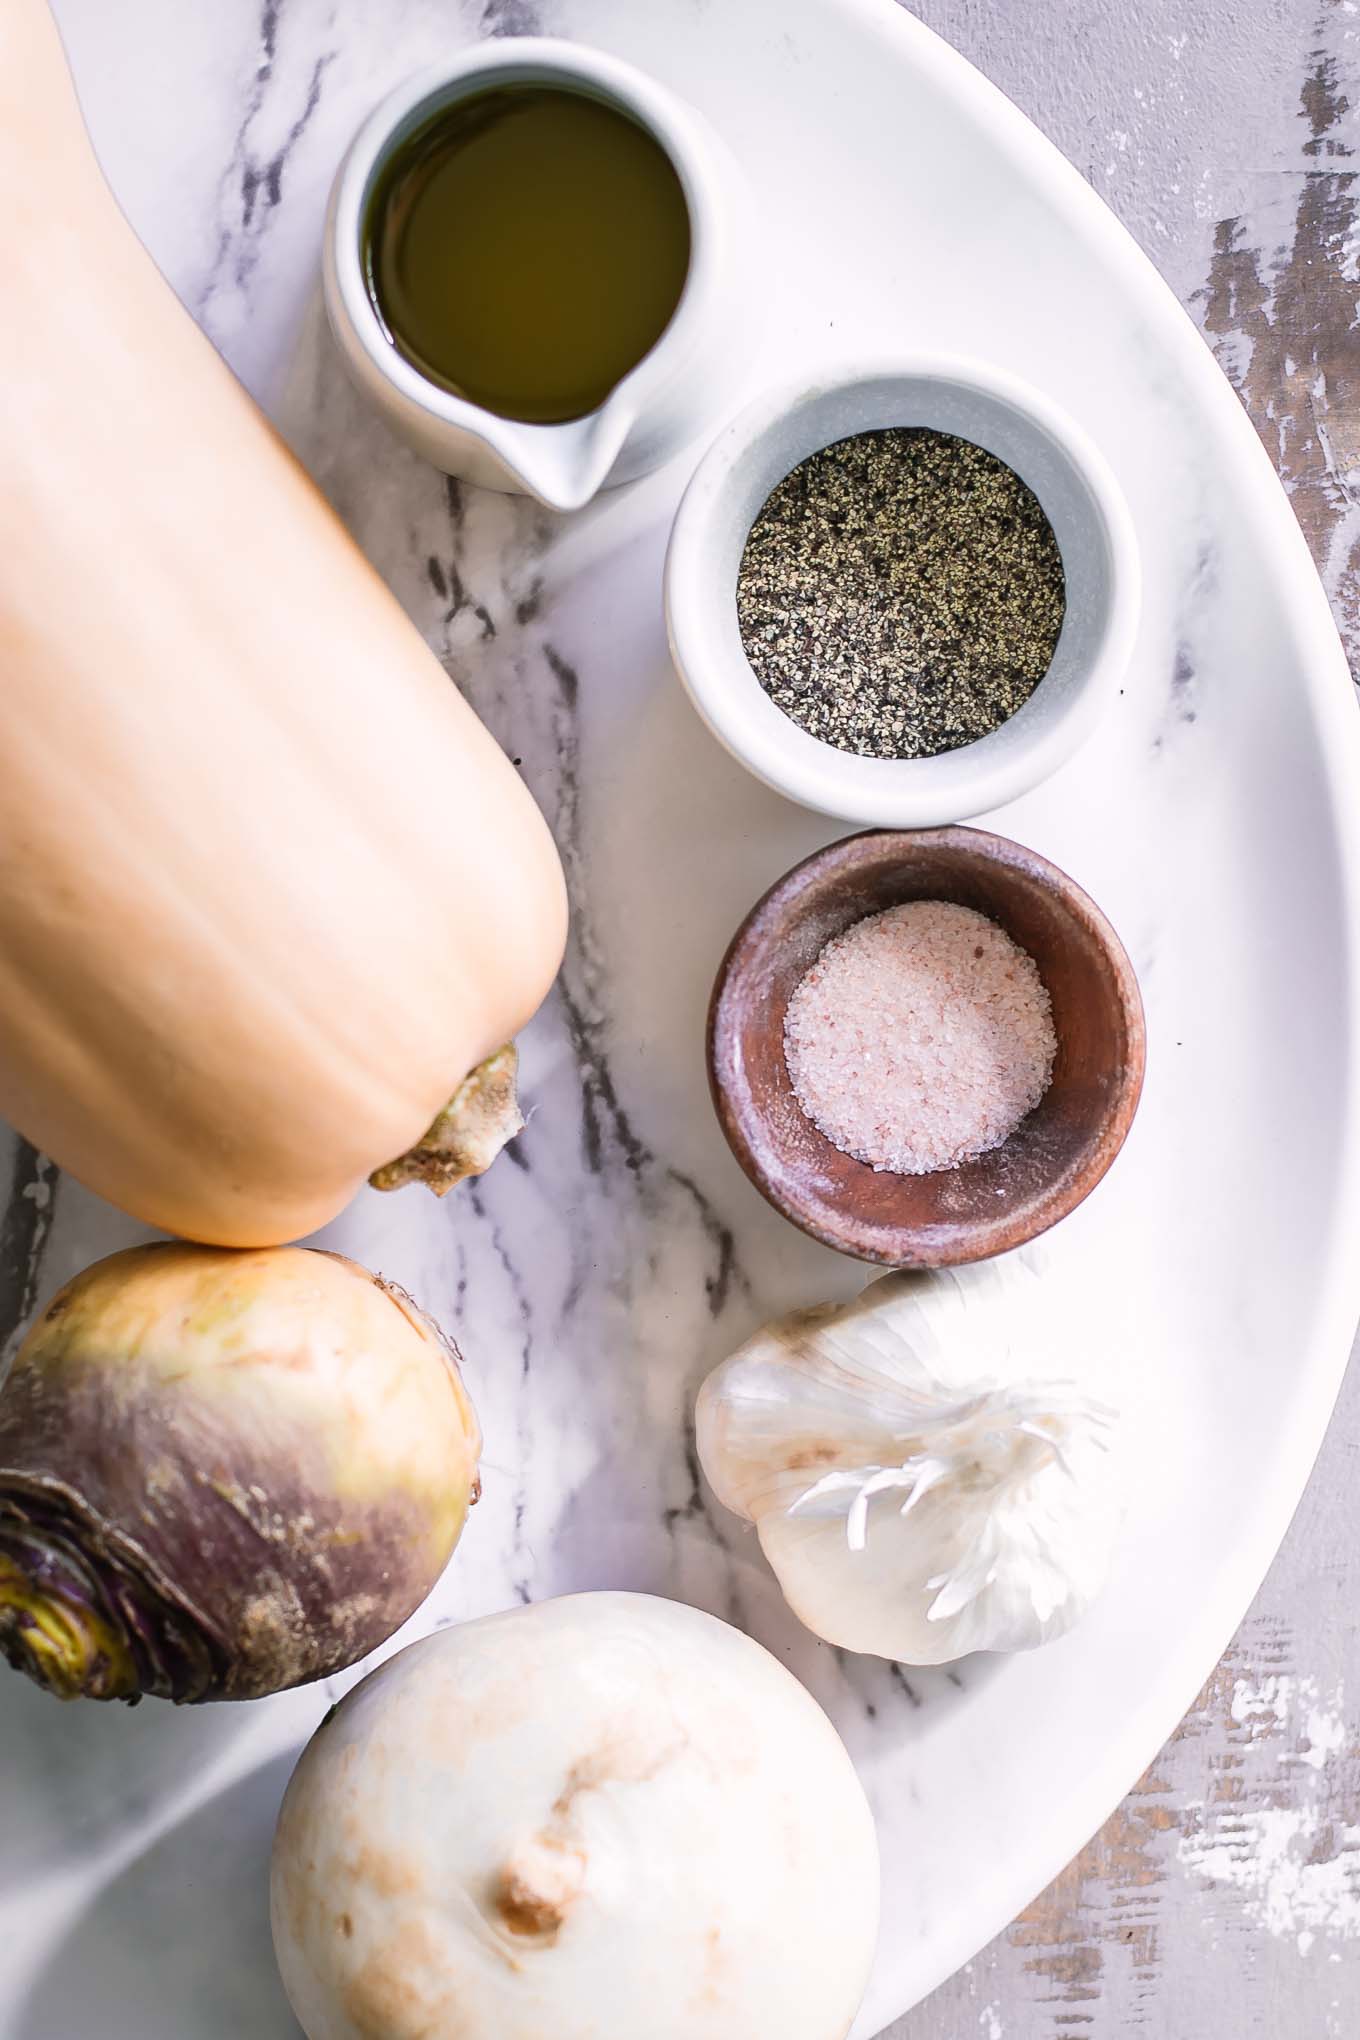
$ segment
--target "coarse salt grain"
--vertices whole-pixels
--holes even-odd
[[[1057,1046],[1049,997],[1033,959],[999,926],[974,909],[939,900],[915,900],[867,917],[828,943],[791,995],[785,1022],[785,1054],[794,1091],[806,1116],[839,1150],[881,1171],[917,1175],[955,1166],[1000,1145],[1040,1100],[1050,1081]]]

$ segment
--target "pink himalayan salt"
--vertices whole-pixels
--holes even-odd
[[[969,908],[939,900],[915,900],[867,917],[829,942],[793,992],[785,1020],[785,1053],[794,1091],[806,1116],[839,1150],[882,1171],[914,1175],[949,1168],[998,1146],[1041,1099],[1050,1081],[1056,1048],[1050,999],[1033,959],[990,919]]]

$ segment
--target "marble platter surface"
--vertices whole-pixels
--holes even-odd
[[[866,2040],[996,1933],[1083,1843],[1162,1744],[1227,1641],[1278,1545],[1322,1437],[1360,1304],[1355,945],[1360,746],[1344,661],[1300,534],[1239,404],[1167,288],[1082,181],[1008,103],[891,0],[265,0],[260,11],[158,0],[57,0],[95,142],[127,212],[184,300],[277,421],[532,786],[556,830],[573,891],[574,933],[560,985],[523,1044],[530,1126],[512,1156],[442,1206],[415,1190],[360,1199],[326,1238],[403,1282],[458,1334],[486,1433],[485,1494],[445,1583],[406,1633],[573,1587],[635,1586],[698,1602],[746,1627],[785,1659],[833,1713],[862,1771],[882,1832],[886,1900],[880,1960],[856,2035]],[[698,450],[570,521],[451,485],[401,449],[349,391],[318,311],[318,234],[329,176],[359,117],[401,75],[478,33],[575,35],[644,64],[701,108],[731,145],[755,194],[770,327],[749,361],[750,388],[871,352],[959,350],[1015,371],[1064,402],[1110,458],[1131,502],[1144,558],[1145,614],[1126,690],[1098,736],[1046,786],[987,820],[1058,861],[1095,895],[1129,944],[1149,1008],[1149,1083],[1126,1152],[1082,1210],[1000,1270],[1009,1306],[1069,1369],[1123,1404],[1132,1509],[1111,1589],[1077,1633],[1044,1653],[920,1674],[824,1649],[788,1617],[749,1536],[711,1500],[698,1473],[689,1420],[697,1380],[768,1314],[857,1287],[862,1272],[790,1231],[740,1178],[708,1110],[701,1048],[706,991],[729,934],[756,895],[796,858],[841,832],[750,781],[700,728],[668,666],[659,587],[667,524]],[[10,1678],[0,1682],[0,2032],[6,2040],[297,2040],[269,1955],[264,1876],[272,1820],[292,1756],[346,1680],[243,1710],[64,1709]],[[16,1316],[137,1230],[16,1144],[6,1236]]]

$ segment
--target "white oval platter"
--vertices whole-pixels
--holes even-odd
[[[1225,1645],[1276,1549],[1318,1449],[1360,1305],[1355,946],[1360,740],[1345,664],[1300,534],[1240,406],[1157,274],[1073,170],[991,86],[889,0],[289,0],[254,11],[157,0],[59,0],[58,10],[99,149],[131,218],[195,313],[274,414],[529,779],[559,834],[573,890],[576,928],[561,987],[524,1043],[531,1122],[518,1156],[449,1201],[365,1195],[328,1237],[401,1280],[458,1332],[487,1434],[486,1495],[447,1579],[407,1634],[519,1599],[591,1585],[639,1586],[706,1604],[765,1639],[829,1706],[862,1770],[883,1834],[881,1955],[856,2035],[871,2036],[996,1933],[1084,1842],[1155,1754]],[[1018,1318],[1039,1326],[1053,1358],[1124,1402],[1134,1479],[1128,1529],[1108,1595],[1071,1638],[1037,1655],[922,1675],[837,1657],[789,1620],[750,1540],[697,1478],[686,1424],[696,1381],[766,1314],[857,1286],[860,1272],[789,1231],[738,1175],[706,1100],[701,1037],[707,986],[728,936],[755,896],[797,857],[840,832],[749,780],[697,723],[666,662],[659,577],[668,521],[698,450],[563,527],[527,505],[456,490],[397,446],[348,390],[317,313],[317,248],[327,182],[348,135],[381,91],[458,40],[487,31],[568,33],[646,65],[705,112],[743,165],[756,205],[770,326],[750,351],[749,389],[866,354],[959,350],[1017,373],[1066,404],[1112,462],[1135,514],[1146,582],[1141,632],[1124,693],[1099,733],[1048,785],[987,819],[1063,864],[1101,903],[1129,944],[1147,999],[1151,1055],[1144,1104],[1123,1157],[1082,1210],[1001,1271]],[[296,2033],[270,1962],[263,1884],[271,1821],[291,1757],[344,1682],[237,1712],[65,1708],[0,1679],[0,2032],[9,2040],[283,2040]],[[31,1299],[136,1230],[17,1150],[9,1239]]]

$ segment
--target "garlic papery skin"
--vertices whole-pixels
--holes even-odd
[[[346,1696],[305,1751],[283,1802],[272,1863],[272,1923],[285,1989],[309,2040],[846,2040],[862,1994],[876,1941],[879,1877],[873,1817],[844,1745],[812,1696],[764,1648],[710,1614],[650,1596],[602,1591],[540,1603],[444,1629],[395,1655]]]
[[[697,1437],[704,1473],[724,1504],[753,1523],[787,1601],[807,1627],[838,1647],[916,1665],[942,1664],[974,1651],[1021,1651],[1058,1638],[1083,1614],[1105,1582],[1122,1511],[1111,1453],[1115,1412],[1068,1381],[1048,1378],[1040,1357],[1012,1345],[1008,1284],[992,1273],[960,1276],[895,1273],[873,1283],[854,1301],[798,1311],[765,1327],[711,1374],[698,1396]]]

